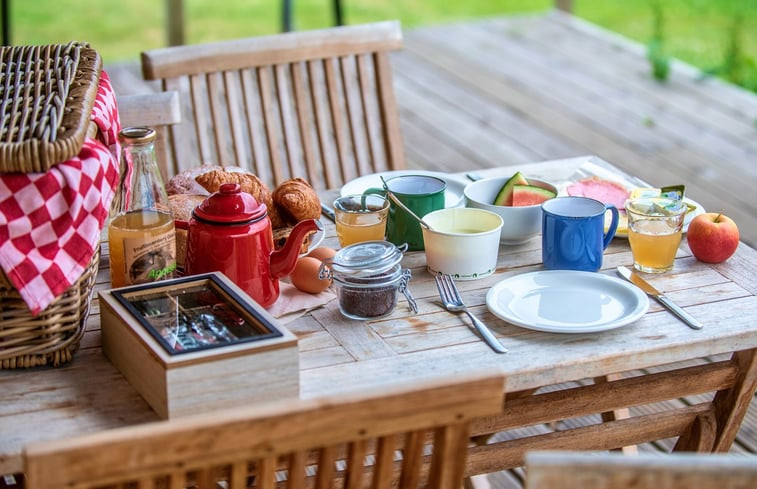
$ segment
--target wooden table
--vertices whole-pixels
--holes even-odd
[[[524,450],[536,448],[608,449],[674,437],[684,432],[678,448],[727,452],[751,400],[757,380],[757,297],[757,252],[743,244],[726,263],[708,266],[693,258],[683,240],[673,271],[649,280],[706,325],[701,331],[691,330],[652,300],[648,314],[631,325],[595,334],[556,334],[536,332],[510,325],[487,312],[484,295],[491,286],[508,276],[541,269],[540,237],[520,246],[502,247],[494,276],[458,284],[464,299],[510,350],[507,355],[494,354],[462,317],[442,309],[432,277],[426,270],[424,253],[408,253],[403,263],[414,273],[409,287],[419,303],[419,312],[411,315],[403,298],[391,316],[367,323],[343,319],[334,301],[287,325],[299,337],[301,398],[337,394],[357,388],[381,388],[394,383],[483,369],[499,370],[506,375],[506,399],[501,417],[482,420],[473,428],[477,440],[484,442],[492,432],[507,432],[490,443],[472,448],[468,464],[468,476],[522,465]],[[99,306],[94,300],[86,334],[72,364],[60,368],[23,371],[0,371],[0,473],[22,471],[21,450],[26,443],[158,420],[155,414],[100,352]],[[587,157],[480,171],[481,175],[511,174],[516,170],[557,183],[569,180]],[[626,407],[718,391],[691,405],[674,405],[670,410],[629,417]],[[627,241],[616,238],[605,253],[602,273],[613,274],[616,266],[632,264]],[[568,422],[558,431],[548,430],[549,423],[602,412],[605,422],[573,427]],[[96,288],[109,287],[107,249]],[[333,224],[327,221],[325,245],[337,246]],[[507,430],[539,425],[539,430]],[[599,159],[595,164],[614,169]]]

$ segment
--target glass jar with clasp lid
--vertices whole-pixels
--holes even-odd
[[[321,268],[321,278],[332,278],[335,286],[340,312],[348,318],[363,320],[376,319],[392,313],[397,303],[398,292],[403,293],[412,311],[417,313],[417,305],[408,288],[408,283],[411,277],[410,270],[402,268],[401,261],[408,245],[397,246],[387,241],[367,241],[346,246],[337,252],[334,257],[325,261]]]

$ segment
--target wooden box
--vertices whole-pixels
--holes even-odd
[[[212,273],[99,292],[103,351],[109,359],[162,418],[170,418],[214,409],[245,405],[250,403],[299,396],[299,356],[296,336],[275,322],[272,316],[221,273]]]

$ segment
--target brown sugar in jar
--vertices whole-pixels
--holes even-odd
[[[398,247],[386,241],[369,241],[351,245],[339,250],[335,256],[324,264],[324,270],[331,274],[338,298],[340,312],[346,317],[359,320],[376,319],[392,313],[396,307],[398,292],[403,292],[412,310],[417,311],[414,300],[407,287],[411,275],[410,271],[402,268],[400,263],[406,246]]]

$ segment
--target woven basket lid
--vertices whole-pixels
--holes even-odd
[[[46,172],[51,166],[76,156],[79,152],[87,134],[97,91],[102,64],[100,55],[86,43],[73,42],[65,45],[25,46],[8,46],[0,48],[0,172]]]

